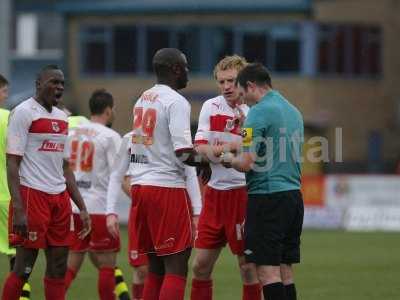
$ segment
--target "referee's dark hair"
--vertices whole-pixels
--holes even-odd
[[[99,89],[94,91],[89,100],[89,105],[90,111],[92,115],[102,115],[107,107],[113,108],[114,104],[114,100],[112,95],[104,89]]]
[[[268,87],[272,88],[272,83],[271,78],[269,72],[266,67],[265,67],[260,63],[250,63],[245,67],[241,70],[237,76],[236,83],[243,87],[246,91],[247,89],[247,82],[251,82],[254,83],[258,86],[263,86],[267,85]]]
[[[4,88],[2,87],[9,85],[9,83],[7,79],[2,75],[0,73],[0,88]]]

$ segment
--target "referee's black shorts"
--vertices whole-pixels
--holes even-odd
[[[300,262],[300,238],[303,224],[304,210],[302,195],[299,190],[288,191],[259,195],[249,195],[245,225],[245,252],[246,261],[258,265],[263,265],[278,266],[281,264],[294,264]]]

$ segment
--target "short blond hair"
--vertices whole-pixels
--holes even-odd
[[[237,72],[239,72],[248,64],[245,58],[235,54],[231,56],[226,56],[221,60],[218,63],[215,67],[213,73],[215,79],[217,79],[217,74],[219,71],[223,71],[233,69],[237,70]]]

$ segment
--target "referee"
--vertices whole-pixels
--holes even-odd
[[[243,137],[243,150],[241,154],[235,157],[230,153],[223,153],[222,158],[224,165],[246,173],[246,179],[249,197],[245,227],[245,249],[246,261],[256,265],[259,279],[263,287],[263,293],[266,300],[296,300],[296,294],[292,265],[300,262],[300,237],[302,229],[304,210],[300,189],[301,183],[301,150],[304,137],[303,119],[301,113],[277,91],[272,89],[271,78],[266,68],[260,64],[249,64],[238,74],[237,81],[243,100],[251,107],[242,131]]]

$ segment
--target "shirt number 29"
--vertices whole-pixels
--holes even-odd
[[[152,145],[154,142],[154,138],[153,138],[155,126],[156,125],[157,117],[156,110],[151,108],[146,109],[145,111],[143,107],[138,107],[134,109],[133,133],[132,136],[132,143],[137,144],[142,144],[146,146]],[[138,132],[141,128],[141,134]]]

